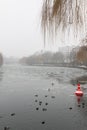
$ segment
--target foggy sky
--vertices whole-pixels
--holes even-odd
[[[40,16],[41,4],[42,6],[41,0],[0,0],[0,52],[7,56],[15,56],[19,57],[31,54],[37,51],[42,49],[43,48],[43,44],[42,35],[40,35]]]
[[[6,56],[13,56],[18,57],[27,56],[32,54],[38,51],[42,50],[46,49],[45,50],[50,48],[50,50],[58,50],[57,47],[58,46],[54,47],[54,45],[49,44],[44,47],[44,43],[40,28],[40,21],[41,11],[42,1],[44,0],[0,0],[0,52],[1,52]],[[60,43],[56,44],[59,45],[59,44]]]

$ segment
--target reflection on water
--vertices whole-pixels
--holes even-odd
[[[13,65],[9,65],[7,66],[3,66],[3,70],[1,70],[0,75],[3,79],[0,85],[0,130],[53,130],[87,130],[87,107],[86,84],[81,85],[82,88],[84,92],[84,96],[81,98],[77,97],[72,93],[74,93],[76,89],[76,84],[74,87],[71,83],[71,80],[74,78],[80,77],[87,74],[84,70],[77,69],[73,68],[55,67],[43,67],[27,66]]]
[[[82,116],[84,122],[85,117],[86,119],[87,117],[87,96],[80,97],[76,96],[77,100],[77,105],[78,111]]]

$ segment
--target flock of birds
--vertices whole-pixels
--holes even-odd
[[[48,107],[47,107],[49,104],[46,99],[46,102],[44,102],[39,99],[39,95],[37,94],[33,96],[35,96],[35,101],[33,102],[37,103],[37,106],[39,106],[35,108],[37,112],[38,110],[39,112],[40,108],[41,108],[42,111],[45,112],[48,110]],[[80,84],[77,84],[77,90],[75,91],[75,95],[78,96],[83,96],[84,93],[83,92],[80,87]],[[10,130],[10,127],[6,126],[5,125],[4,130]],[[43,120],[42,119],[41,124],[45,124],[46,122],[47,121]],[[51,98],[53,99],[57,98],[53,95],[51,95]],[[83,108],[85,107],[85,103],[82,103],[82,109]],[[17,114],[13,113],[12,112],[11,116],[15,116]],[[47,98],[48,96],[49,95],[44,95],[44,98]],[[52,89],[48,88],[48,92],[52,91],[50,90]],[[54,84],[52,81],[51,85],[54,86]],[[68,108],[71,110],[72,110],[72,107]],[[78,105],[79,108],[81,105],[79,104]],[[43,106],[44,103],[44,107],[40,107]]]
[[[36,107],[36,111],[39,111],[40,108],[44,103],[45,107],[41,108],[43,112],[46,112],[48,108],[46,107],[50,104],[46,101],[47,102],[41,102],[43,101],[39,100],[39,95],[37,94],[34,96],[36,97],[35,102],[38,103],[36,104],[40,106]],[[41,124],[45,124],[46,123],[44,119],[41,123]],[[50,97],[53,99],[57,98],[53,95]],[[52,89],[48,88],[48,92],[52,91],[50,90]],[[51,85],[54,86],[54,83],[52,81]],[[49,95],[44,95],[45,98],[49,97],[47,96]]]

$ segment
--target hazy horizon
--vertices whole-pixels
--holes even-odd
[[[0,19],[1,24],[0,25],[0,52],[4,55],[8,57],[10,57],[11,56],[20,58],[24,56],[28,56],[34,54],[32,53],[38,52],[42,50],[44,50],[57,51],[59,46],[61,46],[59,41],[58,39],[57,44],[54,45],[50,44],[50,40],[44,47],[44,43],[43,36],[41,30],[41,26],[40,24],[42,0],[34,0],[30,1],[26,0],[27,1],[21,0],[1,0],[0,3],[0,15],[1,21]],[[61,40],[63,43],[64,38],[63,36],[63,39]],[[72,40],[71,42],[73,43]],[[65,43],[64,44],[65,46]],[[66,44],[67,46],[67,43]]]

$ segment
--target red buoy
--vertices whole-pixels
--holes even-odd
[[[77,88],[76,93],[75,91],[76,96],[83,96],[83,93],[80,87],[80,84],[77,84]]]

